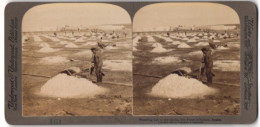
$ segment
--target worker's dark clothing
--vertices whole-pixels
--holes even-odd
[[[102,82],[102,69],[103,63],[101,50],[99,48],[94,55],[93,53],[92,59],[92,63],[94,63],[94,68],[97,79],[97,82]]]
[[[207,83],[212,83],[213,77],[212,69],[213,67],[213,60],[211,54],[211,50],[206,50],[205,52],[204,50],[204,55],[203,59],[204,67],[206,73],[207,79]]]

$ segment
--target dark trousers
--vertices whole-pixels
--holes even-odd
[[[95,68],[95,72],[97,79],[97,83],[100,82],[102,82],[102,74],[101,67],[97,67]]]
[[[212,83],[213,78],[212,69],[213,68],[204,68],[206,69],[207,83]]]

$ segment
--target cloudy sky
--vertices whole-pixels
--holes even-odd
[[[135,15],[133,22],[133,30],[136,31],[141,31],[144,29],[150,29],[156,27],[163,27],[183,25],[184,26],[189,26],[198,25],[196,26],[205,25],[228,24],[238,24],[240,23],[239,18],[237,14],[234,10],[227,6],[219,4],[211,3],[161,3],[157,4],[152,4],[144,7],[139,10]]]
[[[125,10],[118,6],[108,4],[96,3],[78,3],[74,4],[70,3],[58,3],[56,4],[47,4],[36,6],[27,11],[25,15],[24,16],[22,24],[23,31],[37,31],[44,27],[56,27],[56,26],[60,27],[65,25],[76,26],[82,25],[86,26],[90,25],[113,24],[130,24],[131,20],[129,15]]]

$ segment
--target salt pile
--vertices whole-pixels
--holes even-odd
[[[174,45],[178,45],[182,43],[179,41],[173,41],[172,44]]]
[[[70,48],[78,48],[78,46],[73,43],[69,42],[68,45],[67,43],[65,47]]]
[[[206,46],[210,45],[206,42],[200,42],[196,44],[194,45],[196,46]]]
[[[82,37],[80,39],[79,37],[76,41],[75,39],[75,42],[85,42],[84,38]]]
[[[155,43],[151,46],[156,47],[152,50],[150,51],[156,53],[167,52],[171,51],[173,50],[169,50],[164,48],[163,47],[160,43]]]
[[[46,53],[59,51],[59,49],[54,49],[50,47],[47,43],[42,43],[38,46],[42,47],[38,52]]]
[[[69,60],[64,57],[60,56],[53,56],[51,57],[45,57],[40,60],[40,63],[50,64],[54,64],[61,63],[69,62]]]
[[[150,95],[155,96],[166,98],[201,98],[206,95],[212,95],[216,93],[218,91],[205,85],[196,79],[183,77],[176,74],[171,74],[166,77],[162,79],[153,87],[151,92]]]
[[[35,42],[42,42],[42,40],[39,36],[35,35],[34,34],[33,38]]]
[[[192,38],[187,41],[188,42],[198,42],[193,38]]]
[[[88,42],[83,45],[85,46],[93,46],[97,45],[97,42]]]
[[[183,40],[181,41],[186,41],[190,39],[186,37],[181,39]]]
[[[221,42],[218,40],[213,40],[213,42]]]
[[[213,69],[217,69],[223,71],[240,71],[240,61],[236,60],[216,60],[218,61],[214,61],[213,64],[214,64]]]
[[[154,38],[151,36],[147,36],[148,43],[149,42],[155,42]]]
[[[132,61],[130,60],[106,60],[103,62],[104,66],[104,67],[102,68],[111,70],[116,71],[132,71]]]
[[[67,98],[75,98],[92,97],[96,95],[102,94],[106,92],[107,90],[104,88],[100,87],[88,80],[83,78],[78,78],[73,76],[69,76],[66,74],[59,74],[49,80],[42,86],[40,91],[40,95],[52,97]]]
[[[162,39],[166,42],[172,42],[173,40],[167,37],[164,37],[160,35],[157,35],[155,36]]]
[[[89,58],[92,56],[92,52],[89,50],[85,50],[87,51],[83,51],[75,53],[74,55],[81,56],[83,56]]]
[[[68,39],[71,41],[75,41],[77,39],[73,37]]]
[[[65,41],[60,41],[59,44],[64,45],[69,44],[69,42]]]
[[[203,55],[202,51],[196,51],[188,53],[189,56],[194,56],[203,58],[202,57]]]
[[[177,46],[179,48],[190,48],[192,47],[186,44],[187,43],[183,43]]]
[[[172,64],[177,62],[181,62],[181,60],[177,57],[172,56],[168,56],[166,57],[158,57],[154,59],[152,63],[159,64],[167,64],[171,63]]]

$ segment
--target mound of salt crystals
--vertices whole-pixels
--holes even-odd
[[[206,42],[200,42],[196,44],[194,45],[196,46],[206,46],[210,45]]]
[[[97,45],[97,42],[90,42],[92,41],[85,43],[84,46],[92,46]]]
[[[185,43],[182,43],[177,46],[179,48],[191,48],[191,46],[190,46]]]
[[[204,54],[200,51],[195,51],[188,53],[189,56],[193,56],[202,57],[203,55]]]
[[[152,63],[159,64],[167,64],[171,63],[172,64],[177,62],[181,62],[181,60],[177,57],[172,56],[168,56],[166,57],[158,57],[154,59]]]
[[[162,36],[161,35],[157,35],[155,36],[162,39],[166,41],[164,42],[172,42],[173,40],[171,38]]]
[[[132,61],[130,60],[106,60],[103,62],[104,66],[104,67],[102,68],[111,70],[116,71],[132,71]]]
[[[172,44],[174,45],[178,45],[182,43],[179,41],[173,41]]]
[[[91,57],[92,56],[92,52],[89,50],[85,50],[87,51],[81,51],[74,54],[74,55],[87,57]]]
[[[188,42],[198,42],[193,38],[192,38],[187,41]]]
[[[152,52],[157,53],[166,52],[172,51],[164,48],[163,47],[160,43],[155,43],[151,46],[156,47],[152,50],[150,51]]]
[[[151,36],[147,36],[148,43],[149,42],[155,42],[154,38]]]
[[[39,52],[46,53],[59,51],[59,49],[54,49],[49,46],[50,45],[46,43],[42,43],[38,46],[43,47],[39,50],[37,51]]]
[[[238,60],[216,60],[218,61],[214,61],[213,64],[213,66],[214,64],[213,69],[217,69],[223,71],[240,71],[240,61]]]
[[[49,64],[53,64],[62,63],[69,62],[69,60],[64,57],[60,56],[53,56],[51,57],[45,57],[40,60],[40,63]]]
[[[75,42],[85,42],[84,38],[82,37],[80,39],[79,37],[76,41],[75,39]]]
[[[218,40],[213,40],[213,42],[221,42]]]
[[[181,39],[182,41],[186,41],[190,39],[186,37]]]
[[[35,35],[33,36],[34,42],[42,42],[42,40],[39,36]]]
[[[214,89],[209,87],[197,80],[196,79],[183,77],[176,74],[171,74],[162,79],[153,87],[151,93],[150,91],[150,95],[155,96],[167,98],[200,98],[206,95],[211,95],[216,93],[218,91]]]
[[[78,48],[78,46],[70,42],[71,43],[66,44],[66,46],[64,47],[71,48]]]
[[[59,44],[64,45],[69,44],[69,42],[65,41],[60,41]]]
[[[59,74],[50,79],[42,86],[40,91],[40,95],[52,97],[67,98],[75,98],[92,97],[96,95],[102,94],[106,92],[107,90],[107,89],[100,87],[88,80],[84,78],[78,78],[73,76],[69,76],[65,74]]]

